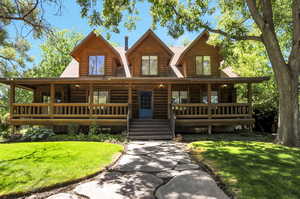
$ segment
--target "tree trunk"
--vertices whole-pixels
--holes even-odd
[[[284,145],[289,146],[297,146],[299,143],[299,119],[298,84],[298,74],[290,72],[289,67],[285,66],[278,66],[286,69],[282,70],[280,74],[276,75],[277,82],[279,94],[279,110],[278,131],[277,142]]]

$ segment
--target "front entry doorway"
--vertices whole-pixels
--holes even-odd
[[[151,119],[153,115],[153,110],[152,95],[152,91],[140,91],[139,94],[139,118],[144,119]]]

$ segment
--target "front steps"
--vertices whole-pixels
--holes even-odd
[[[169,122],[168,120],[156,119],[135,119],[130,122],[128,135],[129,139],[136,140],[171,140],[172,138],[172,134],[169,127]]]

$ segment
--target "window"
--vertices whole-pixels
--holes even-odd
[[[105,56],[89,56],[89,74],[92,75],[104,75]]]
[[[93,91],[93,103],[96,104],[104,104],[108,103],[108,91],[104,91],[99,89],[97,89]]]
[[[199,75],[211,75],[211,65],[210,56],[196,56],[196,74]]]
[[[188,92],[186,91],[173,91],[172,94],[172,103],[175,104],[181,104],[188,103]]]
[[[158,60],[157,56],[142,56],[142,75],[157,75],[158,73]]]
[[[218,92],[216,91],[211,91],[211,103],[213,104],[217,104],[218,102]],[[204,103],[206,104],[208,103],[208,99],[206,91],[204,95],[203,95],[201,100],[203,104]]]

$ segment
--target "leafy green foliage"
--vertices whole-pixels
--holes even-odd
[[[35,38],[40,38],[46,33],[51,33],[51,28],[48,22],[45,20],[44,15],[45,10],[43,8],[43,4],[54,5],[59,9],[61,5],[59,0],[40,0],[42,1],[28,0],[17,1],[9,0],[2,0],[0,4],[0,72],[0,76],[9,77],[17,77],[21,76],[23,71],[25,67],[26,62],[32,62],[33,58],[27,54],[29,49],[30,49],[30,45],[26,39],[27,35],[31,35]]]
[[[126,141],[126,137],[122,135],[118,134],[110,134],[106,133],[98,134],[86,134],[81,133],[72,135],[68,134],[60,134],[53,136],[50,137],[46,140],[51,141],[95,141],[100,142],[117,143],[122,143]]]
[[[69,126],[67,127],[68,129],[68,134],[70,135],[74,135],[78,133],[79,129],[79,125],[77,124],[72,123],[67,125]]]
[[[189,145],[193,151],[197,159],[206,164],[217,174],[228,187],[230,192],[234,193],[235,198],[247,199],[254,198],[284,198],[295,199],[300,197],[300,191],[298,188],[300,184],[299,178],[300,174],[299,168],[300,164],[300,148],[294,148],[269,143],[250,141],[201,141],[197,142],[194,142]]]
[[[53,33],[53,34],[48,36],[46,41],[40,47],[42,51],[42,58],[40,63],[32,69],[27,71],[25,74],[26,77],[59,77],[65,68],[70,62],[72,58],[70,55],[70,53],[79,42],[79,41],[83,39],[83,34],[72,31],[67,30],[63,30],[59,31]]]
[[[92,123],[89,127],[89,135],[96,135],[102,133],[101,131],[101,127],[96,123]]]
[[[43,140],[47,139],[47,138],[55,135],[55,134],[52,129],[40,127],[29,127],[31,128],[26,128],[20,131],[21,135],[22,133],[23,135],[21,139],[23,141],[36,141]]]
[[[10,194],[15,193],[26,192],[59,184],[65,182],[71,181],[82,178],[100,171],[107,166],[112,163],[117,154],[123,151],[123,146],[115,144],[94,142],[32,142],[30,143],[19,143],[1,144],[0,147],[0,197],[5,194]]]

